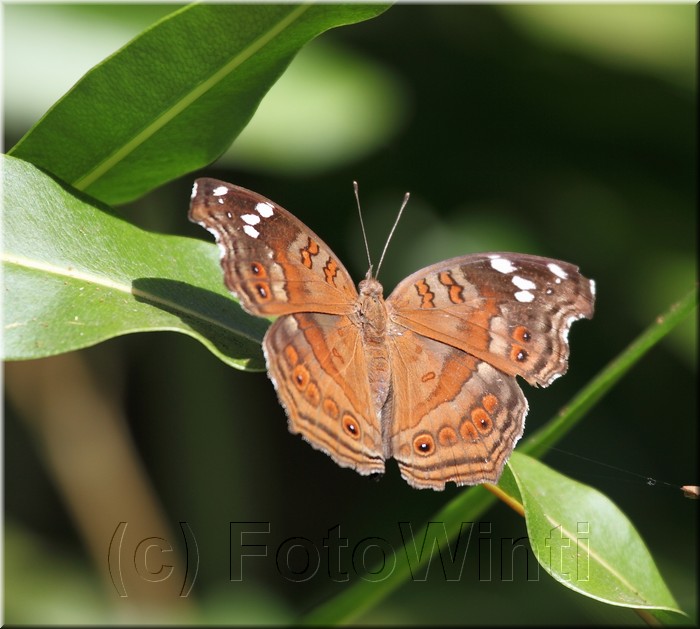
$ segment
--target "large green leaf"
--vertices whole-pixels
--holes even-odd
[[[10,152],[52,173],[79,190],[109,204],[125,203],[172,179],[204,166],[222,154],[250,119],[262,98],[304,44],[329,28],[374,17],[389,5],[351,4],[194,4],[173,12],[86,74]]]
[[[637,609],[654,610],[682,613],[659,573],[647,548],[633,525],[612,501],[595,489],[566,477],[533,458],[514,451],[511,457],[501,487],[508,487],[508,475],[512,474],[519,492],[514,498],[522,500],[530,543],[541,566],[560,583],[579,593],[609,604]]]
[[[121,334],[144,331],[176,330],[197,338],[229,365],[254,369],[263,367],[260,343],[266,327],[265,321],[245,314],[223,287],[216,247],[203,241],[146,232],[113,215],[109,210],[65,188],[30,164],[11,157],[3,156],[4,247],[2,253],[4,277],[4,358],[8,360],[40,358],[89,346]]]

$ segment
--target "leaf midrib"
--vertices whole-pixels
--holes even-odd
[[[196,320],[205,322],[214,327],[259,344],[259,339],[240,330],[227,326],[220,321],[209,317],[201,312],[184,307],[181,303],[171,301],[149,292],[136,288],[131,284],[115,281],[105,276],[67,267],[63,267],[53,264],[9,253],[3,253],[1,257],[3,264],[14,265],[24,269],[36,270],[46,274],[74,279],[94,285],[101,286],[147,300],[150,304],[157,304],[172,312],[188,316]]]
[[[611,575],[624,587],[630,592],[634,592],[641,598],[648,599],[642,593],[638,592],[632,583],[618,570],[614,568],[612,564],[604,559],[594,548],[587,547],[586,552],[590,558],[594,560],[600,567]],[[563,524],[547,514],[543,514],[553,529],[559,529],[572,544],[578,545],[579,539],[574,533],[566,528]],[[551,575],[556,579],[565,583],[572,589],[583,592],[588,596],[605,602],[610,603],[610,599],[592,594],[589,592],[572,586],[571,583],[565,581],[552,569]],[[635,607],[639,607],[638,603],[630,604],[624,606]],[[615,600],[612,604],[619,605],[623,605]],[[541,565],[546,566],[546,563],[540,561]],[[649,607],[656,607],[649,602]]]
[[[252,42],[243,50],[208,78],[200,83],[157,117],[140,132],[129,141],[114,151],[85,174],[73,182],[73,186],[81,191],[86,189],[159,131],[197,100],[275,38],[310,8],[310,4],[302,4]]]

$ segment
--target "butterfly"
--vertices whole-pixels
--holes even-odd
[[[502,252],[470,254],[439,262],[410,274],[384,299],[382,286],[370,272],[356,287],[337,255],[309,228],[281,206],[250,190],[211,178],[199,178],[193,186],[189,218],[211,232],[219,245],[225,284],[248,314],[276,318],[265,334],[263,345],[268,373],[288,417],[289,429],[340,464],[364,475],[384,474],[386,460],[396,458],[403,478],[413,487],[442,490],[449,481],[463,486],[498,481],[506,461],[523,432],[528,403],[515,379],[518,375],[532,385],[547,386],[568,370],[568,333],[573,320],[593,317],[596,285],[570,263],[533,255]]]

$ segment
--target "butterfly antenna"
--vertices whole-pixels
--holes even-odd
[[[368,261],[369,267],[367,274],[367,278],[370,278],[372,274],[372,265],[366,233],[363,220],[359,197],[359,187],[357,181],[353,181],[353,187],[357,205],[360,223]]]
[[[410,193],[406,192],[394,223],[392,228],[389,234],[387,239],[378,264],[376,272],[374,277],[377,277],[384,258],[389,245],[403,212],[407,204],[410,197]]]

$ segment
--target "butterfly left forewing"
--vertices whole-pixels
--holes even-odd
[[[487,362],[506,374],[521,376],[532,384],[546,386],[567,370],[569,353],[568,334],[571,323],[577,319],[592,316],[594,305],[594,284],[579,273],[577,266],[564,262],[532,255],[508,253],[488,253],[458,257],[428,267],[409,276],[398,285],[387,300],[390,319],[401,326],[464,351]]]
[[[347,271],[327,245],[311,230],[281,206],[250,190],[211,178],[200,178],[194,183],[189,214],[190,220],[200,224],[214,234],[221,253],[221,263],[227,288],[238,297],[243,308],[254,316],[277,315],[301,311],[310,311],[343,314],[351,312],[357,296],[357,291]]]

